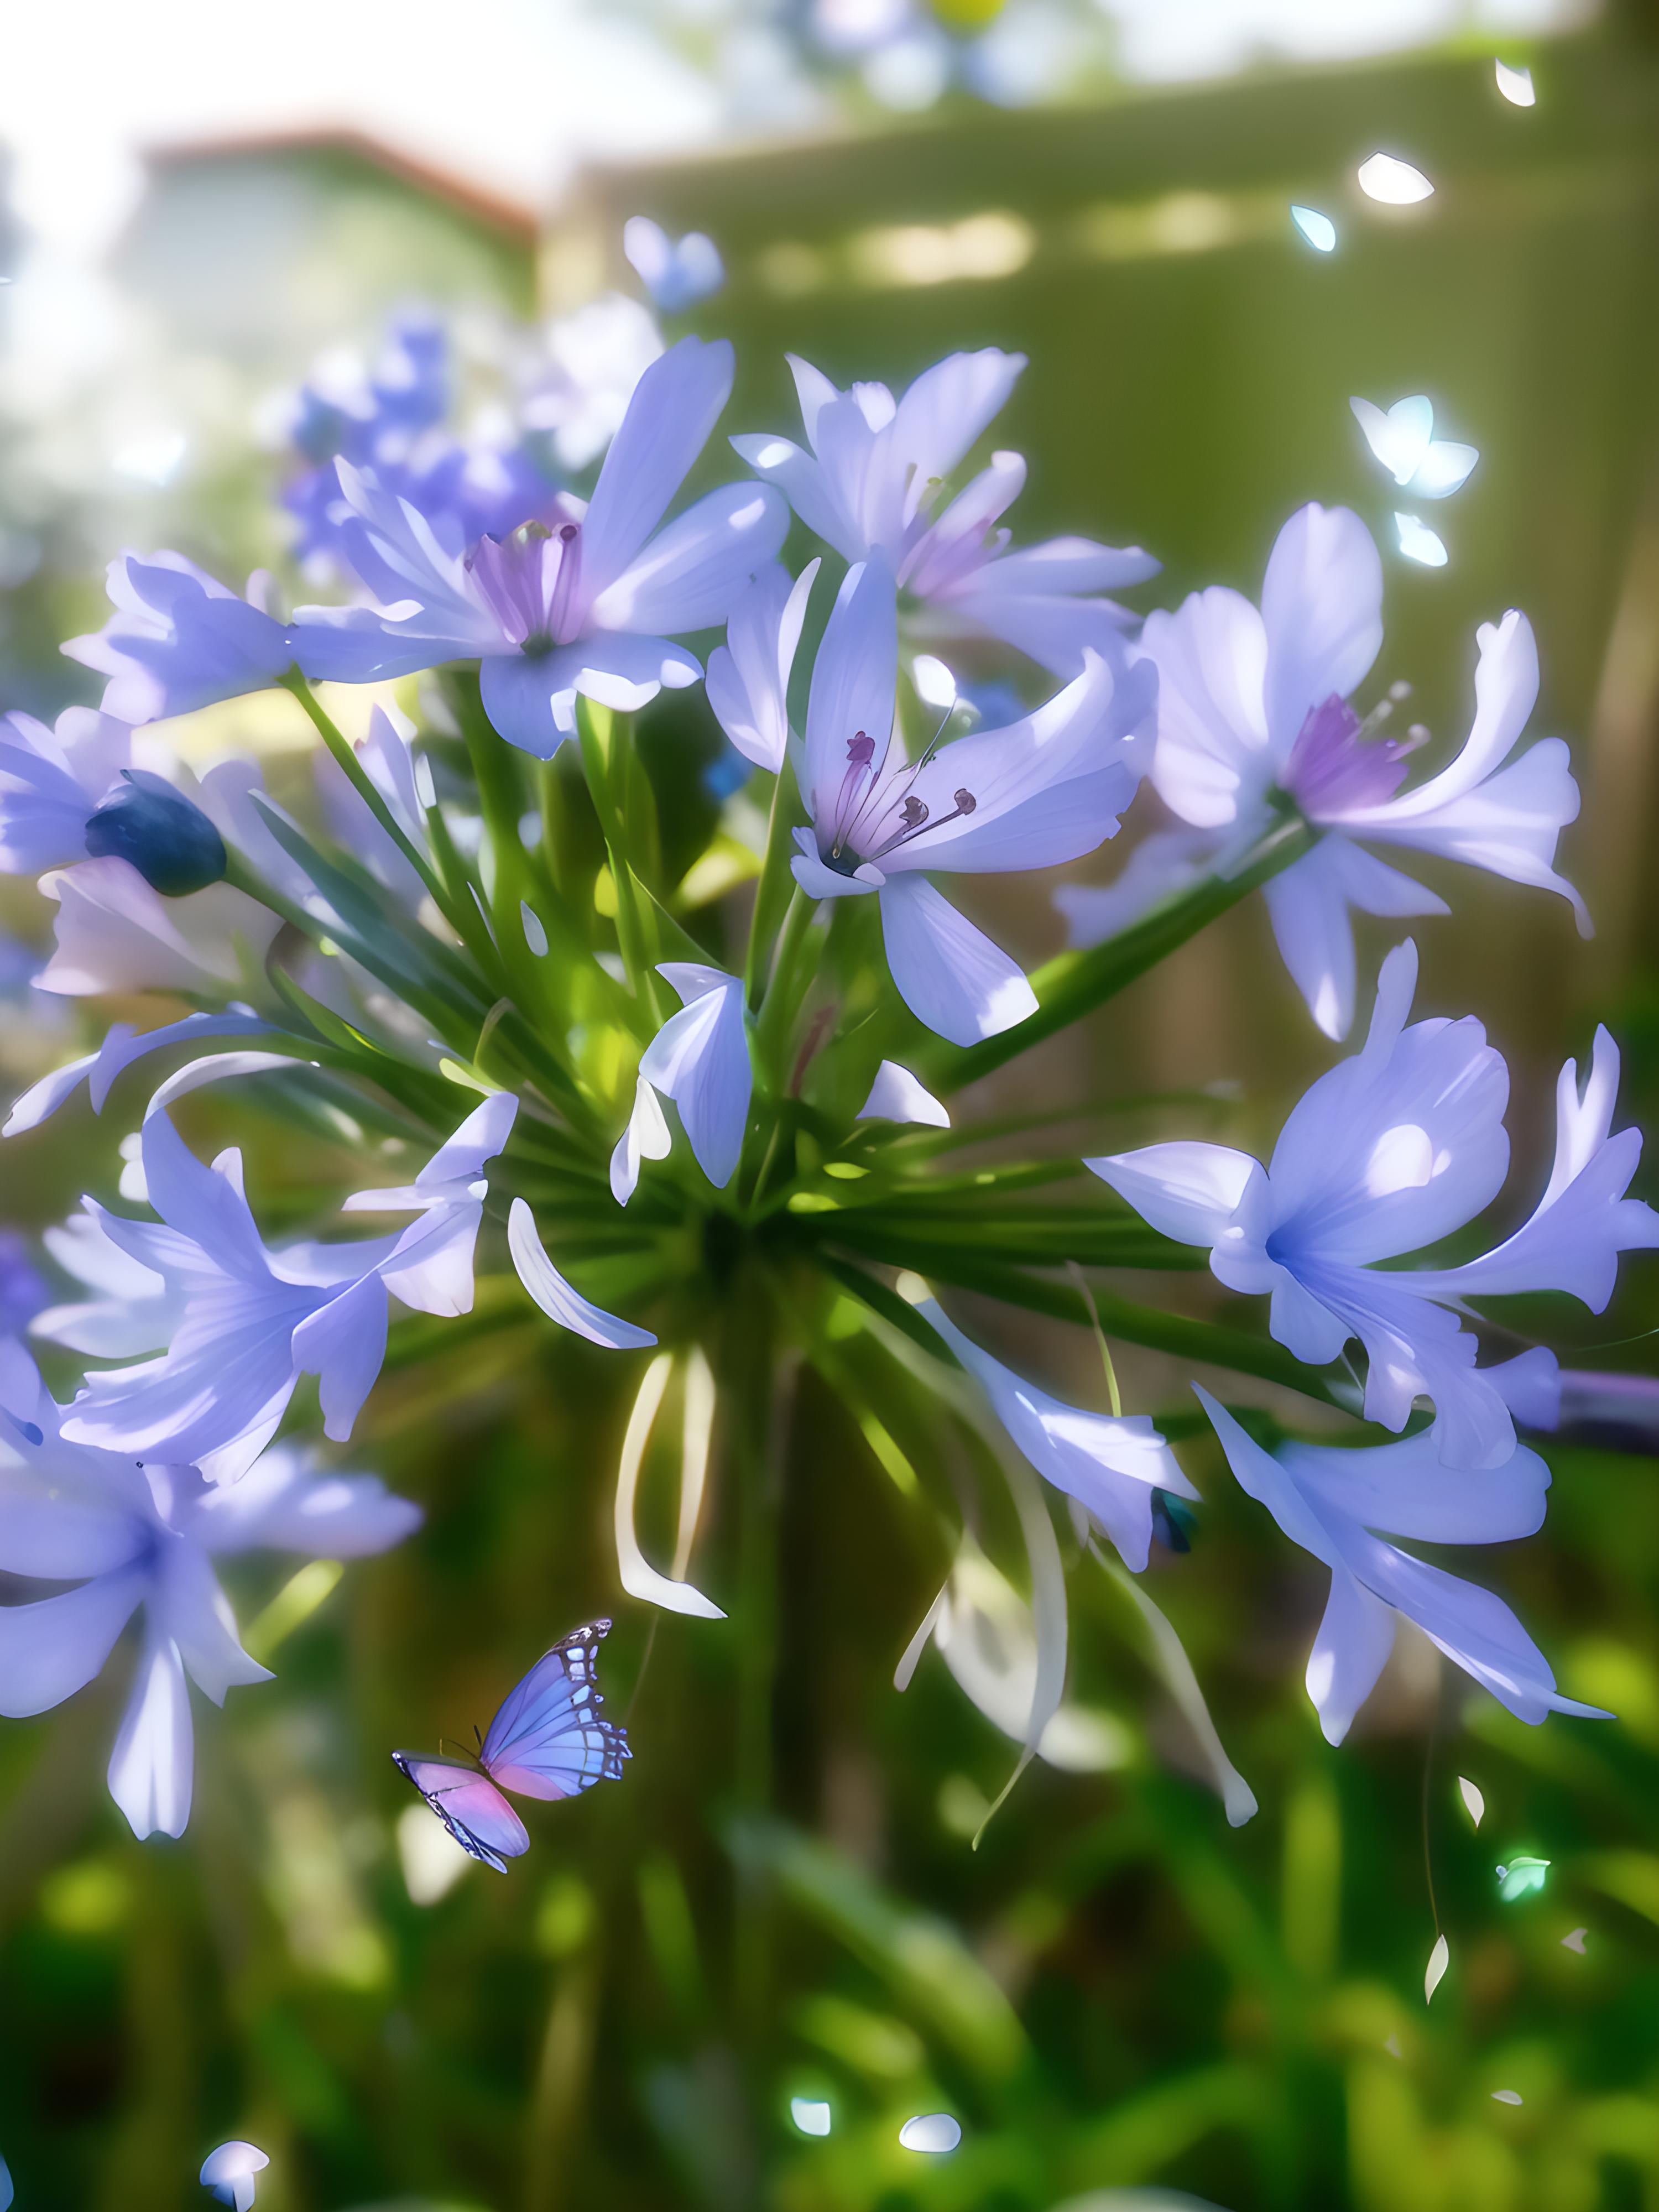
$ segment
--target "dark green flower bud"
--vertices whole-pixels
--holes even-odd
[[[112,793],[87,821],[86,849],[91,857],[118,857],[129,862],[156,891],[169,897],[182,896],[223,879],[228,869],[228,854],[220,834],[203,811],[160,777],[143,770],[125,770],[123,787]]]
[[[1196,1517],[1187,1503],[1171,1493],[1155,1488],[1152,1493],[1152,1518],[1153,1534],[1166,1548],[1176,1553],[1188,1553],[1197,1525]]]

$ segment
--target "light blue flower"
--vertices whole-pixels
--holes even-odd
[[[1062,538],[1015,552],[998,520],[1024,487],[1026,465],[1019,454],[1001,451],[957,496],[935,513],[945,483],[1012,393],[1026,357],[989,349],[951,356],[921,375],[897,401],[883,384],[860,382],[842,394],[811,364],[790,356],[810,453],[781,436],[748,434],[731,441],[742,459],[783,492],[804,523],[853,564],[881,555],[906,596],[907,635],[936,642],[991,636],[1013,646],[1056,674],[1071,678],[1083,668],[1085,649],[1103,653],[1134,618],[1102,593],[1146,580],[1160,564],[1138,548],[1115,550],[1080,538]]]
[[[1369,531],[1351,510],[1307,506],[1285,523],[1268,562],[1260,611],[1237,592],[1218,586],[1190,595],[1176,611],[1148,616],[1139,645],[1159,675],[1158,736],[1149,780],[1178,820],[1212,836],[1212,859],[1243,850],[1271,825],[1285,797],[1324,833],[1311,851],[1268,881],[1264,890],[1280,953],[1321,1029],[1335,1039],[1347,1035],[1355,1001],[1355,957],[1350,909],[1389,917],[1446,913],[1443,900],[1366,849],[1373,842],[1440,855],[1566,897],[1588,932],[1582,901],[1552,865],[1560,830],[1577,815],[1579,799],[1564,742],[1545,738],[1504,767],[1523,733],[1540,687],[1536,642],[1525,617],[1515,610],[1479,632],[1475,716],[1463,749],[1439,774],[1402,793],[1411,744],[1380,733],[1394,707],[1386,698],[1366,720],[1348,703],[1382,647],[1382,567]],[[1091,943],[1121,921],[1111,907],[1094,915],[1076,892],[1068,900],[1075,943]]]
[[[1521,1446],[1498,1467],[1448,1474],[1430,1431],[1382,1447],[1352,1449],[1291,1442],[1270,1455],[1205,1390],[1194,1385],[1240,1486],[1269,1510],[1285,1534],[1331,1569],[1330,1595],[1307,1668],[1307,1686],[1328,1741],[1339,1744],[1383,1670],[1400,1617],[1413,1621],[1443,1654],[1523,1721],[1537,1724],[1550,1710],[1596,1718],[1611,1715],[1559,1695],[1550,1668],[1508,1605],[1491,1592],[1419,1560],[1374,1532],[1443,1544],[1504,1543],[1534,1533],[1543,1522],[1550,1474],[1539,1456]]]
[[[1147,1565],[1157,1495],[1168,1492],[1194,1501],[1198,1496],[1160,1433],[1146,1415],[1109,1416],[1072,1407],[1026,1381],[978,1346],[952,1323],[935,1301],[929,1297],[918,1303],[916,1311],[939,1334],[986,1392],[998,1419],[1027,1462],[1048,1482],[1080,1504],[1109,1536],[1131,1570],[1142,1572]]]
[[[644,371],[607,454],[590,504],[566,499],[560,519],[465,545],[363,471],[337,464],[343,497],[352,512],[340,540],[354,569],[383,610],[302,608],[295,617],[295,657],[308,673],[356,682],[404,675],[452,660],[478,659],[483,707],[507,740],[544,759],[573,732],[576,694],[623,710],[644,705],[663,686],[683,688],[701,679],[701,664],[668,636],[722,623],[752,575],[776,555],[789,523],[785,502],[767,489],[737,483],[709,493],[665,528],[657,526],[725,406],[734,369],[731,344],[684,338]]]
[[[1138,781],[1132,741],[1152,712],[1155,683],[1151,670],[1087,653],[1083,672],[1044,706],[1009,726],[958,738],[909,762],[895,734],[897,633],[892,574],[880,555],[848,571],[813,666],[799,779],[812,827],[797,831],[796,881],[814,898],[878,895],[888,963],[899,994],[921,1022],[963,1046],[1014,1026],[1037,1004],[1022,969],[934,890],[923,872],[1000,872],[1042,867],[1082,856],[1113,835]]]
[[[105,1449],[192,1462],[219,1481],[240,1475],[274,1433],[302,1374],[316,1375],[325,1435],[345,1439],[384,1360],[390,1296],[416,1310],[448,1316],[471,1310],[472,1258],[485,1194],[484,1165],[507,1141],[518,1101],[498,1092],[475,1110],[407,1188],[357,1194],[345,1210],[417,1212],[419,1218],[404,1232],[363,1243],[305,1243],[268,1250],[243,1194],[240,1153],[229,1150],[207,1167],[182,1142],[164,1109],[152,1109],[143,1127],[142,1158],[149,1200],[163,1226],[130,1220],[82,1201],[109,1241],[161,1281],[156,1313],[178,1315],[166,1352],[137,1365],[90,1373],[64,1425],[66,1437]]]
[[[128,552],[111,562],[106,586],[116,611],[101,631],[70,640],[61,649],[69,656],[108,678],[101,704],[104,714],[134,726],[181,714],[273,684],[301,658],[295,629],[270,612],[275,584],[263,571],[250,579],[248,598],[240,598],[178,553],[161,550],[146,560]]]
[[[61,1413],[26,1352],[15,1342],[0,1342],[0,1568],[12,1575],[76,1586],[32,1602],[0,1608],[0,1713],[18,1717],[52,1708],[96,1676],[128,1620],[142,1610],[144,1634],[140,1662],[109,1769],[109,1789],[137,1835],[182,1833],[190,1813],[194,1752],[186,1675],[218,1704],[230,1686],[270,1680],[269,1672],[244,1651],[213,1561],[256,1547],[336,1559],[383,1551],[419,1525],[420,1510],[370,1478],[319,1472],[308,1459],[282,1447],[270,1451],[236,1484],[216,1491],[189,1464],[136,1462],[129,1453],[92,1449],[65,1437]]]
[[[131,729],[113,716],[86,707],[71,707],[62,713],[51,730],[27,713],[15,712],[0,719],[0,872],[32,875],[88,857],[88,819],[118,785],[131,761]]]
[[[110,1025],[97,1052],[78,1058],[42,1078],[15,1100],[0,1134],[8,1137],[31,1130],[54,1114],[83,1082],[87,1083],[94,1112],[101,1113],[115,1079],[127,1068],[151,1052],[185,1041],[195,1042],[214,1036],[272,1034],[272,1026],[241,1006],[221,1014],[196,1012],[138,1034],[125,1021]]]
[[[104,710],[137,724],[271,685],[295,667],[310,678],[354,683],[386,679],[455,660],[478,660],[483,705],[498,732],[520,748],[546,759],[573,731],[576,695],[625,710],[701,679],[701,664],[668,635],[720,624],[754,573],[775,556],[789,525],[786,503],[769,489],[741,483],[709,493],[665,528],[658,526],[725,407],[734,370],[731,344],[685,338],[652,364],[637,383],[588,505],[564,496],[552,520],[526,518],[523,527],[467,544],[454,514],[427,515],[369,469],[334,463],[343,508],[337,544],[379,606],[302,607],[285,623],[269,611],[270,579],[255,578],[244,601],[174,553],[114,562],[109,586],[118,612],[99,635],[72,640],[64,650],[109,676]]]
[[[528,520],[556,519],[561,487],[538,465],[522,438],[507,444],[463,441],[444,429],[452,397],[448,338],[443,325],[427,311],[411,310],[396,318],[374,362],[329,357],[296,395],[289,434],[304,467],[283,492],[283,502],[301,526],[295,552],[307,562],[321,556],[333,567],[345,566],[339,533],[350,517],[333,465],[337,459],[374,470],[380,484],[435,524],[453,526],[465,544],[489,533],[502,536]]]
[[[1271,1295],[1270,1330],[1299,1359],[1324,1365],[1358,1337],[1368,1354],[1365,1414],[1397,1432],[1421,1397],[1434,1402],[1441,1459],[1458,1468],[1494,1468],[1513,1451],[1516,1376],[1534,1401],[1547,1353],[1534,1352],[1504,1369],[1476,1370],[1477,1339],[1460,1324],[1467,1299],[1549,1290],[1565,1291],[1600,1312],[1611,1297],[1621,1251],[1659,1246],[1659,1214],[1624,1195],[1641,1155],[1639,1132],[1610,1133],[1618,1081],[1618,1048],[1600,1030],[1582,1097],[1574,1062],[1561,1071],[1554,1171],[1531,1218],[1496,1249],[1458,1267],[1400,1269],[1384,1264],[1450,1237],[1494,1200],[1508,1172],[1507,1068],[1476,1020],[1429,1020],[1406,1027],[1417,975],[1416,949],[1407,941],[1384,962],[1370,1032],[1363,1049],[1318,1079],[1291,1113],[1266,1169],[1247,1153],[1206,1143],[1171,1142],[1085,1163],[1157,1229],[1182,1243],[1210,1246],[1212,1272],[1235,1291]]]
[[[726,641],[710,653],[705,678],[708,702],[732,744],[747,760],[776,775],[783,769],[789,739],[788,686],[811,590],[821,564],[816,558],[793,583],[781,563],[770,562],[760,570],[735,601],[727,621]]]

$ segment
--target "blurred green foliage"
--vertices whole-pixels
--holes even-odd
[[[1405,1648],[1347,1747],[1326,1747],[1300,1686],[1322,1578],[1229,1483],[1212,1449],[1182,1443],[1205,1501],[1189,1554],[1155,1553],[1148,1589],[1178,1628],[1260,1814],[1232,1831],[1121,1592],[1085,1559],[1073,1571],[1072,1695],[1120,1723],[1121,1764],[1085,1777],[1035,1765],[971,1850],[1014,1755],[930,1654],[902,1698],[892,1671],[948,1560],[942,1502],[995,1534],[996,1506],[943,1446],[908,1373],[843,1300],[782,1405],[767,1618],[709,1625],[617,1605],[609,1510],[626,1407],[601,1357],[538,1326],[407,1331],[350,1453],[427,1508],[420,1535],[332,1585],[243,1569],[232,1595],[279,1680],[198,1714],[198,1809],[182,1843],[133,1844],[102,1790],[118,1698],[106,1684],[0,1736],[0,2130],[23,2211],[172,2212],[213,2142],[242,2134],[271,2154],[258,2200],[273,2212],[396,2205],[618,2212],[1109,2212],[1154,2182],[1240,2212],[1644,2212],[1659,2208],[1659,1523],[1651,1461],[1562,1448],[1544,1536],[1480,1561],[1555,1656],[1566,1689],[1621,1717],[1528,1729]],[[1448,520],[1449,572],[1389,572],[1398,633],[1382,674],[1413,673],[1439,735],[1464,714],[1473,622],[1519,602],[1539,626],[1553,725],[1580,740],[1593,804],[1569,867],[1625,904],[1613,948],[1580,971],[1564,925],[1502,886],[1425,931],[1436,1005],[1478,1007],[1528,1076],[1583,1043],[1592,1006],[1615,1018],[1632,1051],[1638,1115],[1659,1121],[1651,779],[1597,758],[1614,620],[1651,507],[1659,381],[1659,74],[1644,48],[1593,41],[1537,58],[1537,114],[1498,112],[1482,61],[1248,85],[1080,114],[1004,118],[623,179],[594,191],[586,223],[641,206],[717,234],[734,276],[708,320],[740,341],[733,426],[787,422],[778,356],[786,343],[837,374],[905,375],[958,343],[1017,343],[1034,361],[1000,435],[1034,460],[1020,522],[1144,539],[1168,560],[1158,597],[1218,578],[1251,586],[1278,521],[1309,495],[1389,507],[1354,439],[1346,398],[1430,388],[1485,458]],[[552,1634],[603,1608],[618,1612],[600,1674],[636,1752],[622,1784],[532,1815],[531,1856],[415,1902],[392,1746],[465,1737]],[[1129,998],[1063,1076],[1108,1093],[1244,1076],[1239,1140],[1267,1128],[1320,1053],[1244,911]],[[860,233],[954,222],[1009,210],[1040,243],[1006,280],[906,286],[858,280]],[[47,1219],[108,1170],[111,1130],[78,1108],[1,1164],[10,1214]],[[1340,180],[1378,143],[1423,158],[1442,190],[1415,225],[1358,210]],[[698,790],[665,718],[641,741],[666,834],[695,853]],[[249,1178],[277,1200],[319,1142],[269,1090]],[[721,1437],[697,1579],[729,1600],[745,1540]],[[1208,246],[1100,215],[1184,194],[1223,209]],[[1020,1340],[1032,1367],[1091,1387],[1087,1340],[1047,1322]],[[1291,196],[1332,205],[1346,234],[1330,264],[1304,255],[1282,215]],[[666,1553],[673,1448],[666,1432],[647,1459],[643,1533]],[[961,2150],[932,2160],[898,2147],[907,2117],[940,2109],[961,2118]],[[1570,1324],[1588,1346],[1650,1326],[1652,1284],[1612,1316]],[[1124,1364],[1137,1403],[1180,1414],[1174,1369]],[[1524,1853],[1550,1862],[1543,1890],[1504,1903],[1495,1869]],[[1422,1980],[1435,1932],[1425,1845],[1451,1968],[1426,2008]],[[827,2138],[794,2127],[792,2097],[830,2104]],[[762,1742],[738,1726],[761,1650]],[[193,1100],[192,1133],[229,1131],[222,1102]],[[1462,1774],[1485,1796],[1477,1832],[1456,1790]],[[1606,1359],[1651,1368],[1640,1342]]]

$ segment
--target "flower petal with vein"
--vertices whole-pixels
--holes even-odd
[[[796,831],[795,880],[815,899],[877,894],[889,966],[899,994],[920,1020],[958,1045],[997,1034],[1028,1017],[1037,1003],[1020,967],[941,896],[921,872],[1004,872],[1046,866],[1086,854],[1114,834],[1139,777],[1133,740],[1149,716],[1154,695],[1150,670],[1087,653],[1083,672],[1044,706],[1006,728],[977,732],[907,757],[895,729],[897,638],[893,579],[884,558],[875,555],[848,573],[813,666],[799,780],[813,826]]]
[[[936,642],[987,636],[1012,646],[1059,676],[1076,676],[1087,650],[1103,653],[1133,618],[1103,593],[1146,580],[1160,564],[1138,548],[1115,549],[1071,536],[1014,551],[999,519],[1024,486],[1026,464],[1018,453],[1001,452],[953,498],[945,501],[943,487],[1013,391],[1026,356],[991,349],[951,356],[921,375],[898,400],[880,383],[858,383],[843,394],[805,361],[790,356],[809,452],[785,438],[763,434],[733,437],[734,450],[761,476],[784,493],[801,520],[853,564],[883,555],[905,596],[908,635]]]
[[[1217,855],[1245,848],[1291,806],[1322,834],[1314,849],[1269,880],[1264,890],[1279,950],[1319,1026],[1334,1039],[1346,1036],[1353,1014],[1356,965],[1350,909],[1389,917],[1448,912],[1443,899],[1367,849],[1377,843],[1450,859],[1566,897],[1587,931],[1582,901],[1553,866],[1556,842],[1580,804],[1564,742],[1547,737],[1511,762],[1539,691],[1537,648],[1526,616],[1515,611],[1479,630],[1474,720],[1462,750],[1435,775],[1406,791],[1407,744],[1380,733],[1394,703],[1386,699],[1364,719],[1350,702],[1382,647],[1382,565],[1369,531],[1352,511],[1307,506],[1281,530],[1268,564],[1260,610],[1233,590],[1214,586],[1147,619],[1139,647],[1158,670],[1158,734],[1150,780],[1177,819],[1213,835]]]
[[[1210,1246],[1212,1272],[1232,1291],[1270,1297],[1270,1330],[1297,1358],[1322,1366],[1357,1337],[1368,1354],[1365,1415],[1398,1432],[1420,1399],[1436,1407],[1439,1456],[1450,1467],[1489,1468],[1508,1460],[1516,1442],[1510,1401],[1517,1386],[1537,1396],[1540,1364],[1554,1372],[1553,1356],[1536,1352],[1504,1368],[1476,1369],[1477,1338],[1461,1323],[1468,1299],[1553,1290],[1570,1294],[1599,1313],[1611,1297],[1621,1252],[1659,1246],[1659,1214],[1625,1194],[1641,1156],[1639,1132],[1611,1133],[1619,1068],[1617,1046],[1600,1030],[1583,1095],[1571,1061],[1559,1084],[1557,1151],[1549,1184],[1528,1221],[1489,1253],[1454,1268],[1398,1268],[1387,1264],[1454,1234],[1495,1199],[1508,1171],[1507,1069],[1476,1020],[1407,1022],[1416,981],[1416,949],[1407,942],[1384,962],[1370,1032],[1363,1050],[1320,1078],[1291,1111],[1266,1169],[1247,1153],[1206,1143],[1175,1141],[1085,1163],[1158,1230],[1183,1243]]]
[[[1506,1542],[1536,1532],[1542,1523],[1550,1474],[1536,1454],[1519,1445],[1501,1466],[1448,1476],[1427,1431],[1394,1444],[1356,1450],[1291,1442],[1270,1455],[1209,1394],[1194,1385],[1240,1486],[1269,1510],[1284,1532],[1330,1569],[1330,1594],[1307,1667],[1306,1683],[1328,1741],[1340,1744],[1388,1662],[1399,1619],[1413,1621],[1443,1654],[1519,1718],[1537,1724],[1552,1711],[1591,1717],[1613,1716],[1560,1695],[1547,1662],[1510,1607],[1493,1594],[1413,1557],[1376,1532],[1441,1544]]]
[[[109,1770],[110,1790],[137,1834],[183,1832],[191,1800],[192,1733],[186,1678],[221,1705],[228,1687],[270,1680],[269,1671],[243,1650],[213,1561],[251,1548],[339,1559],[384,1551],[419,1525],[419,1509],[386,1492],[376,1479],[319,1472],[309,1459],[282,1447],[270,1451],[238,1484],[216,1491],[191,1465],[135,1459],[75,1442],[26,1352],[11,1341],[0,1350],[0,1570],[75,1588],[0,1610],[0,1711],[15,1717],[54,1707],[99,1674],[127,1621],[143,1613],[140,1661]]]

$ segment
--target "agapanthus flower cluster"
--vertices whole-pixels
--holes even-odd
[[[1183,1136],[1087,1158],[1051,1143],[1054,1100],[1001,1121],[991,1165],[952,1163],[981,1133],[955,1094],[1089,1012],[1259,884],[1294,979],[1328,1036],[1346,1033],[1357,991],[1350,909],[1391,918],[1444,908],[1373,848],[1437,854],[1569,896],[1553,854],[1578,799],[1560,739],[1520,746],[1539,684],[1532,630],[1514,610],[1479,633],[1474,726],[1456,755],[1413,783],[1389,693],[1365,690],[1382,644],[1382,563],[1358,517],[1308,506],[1279,535],[1258,608],[1220,588],[1143,618],[1119,599],[1158,563],[1079,536],[1020,542],[1021,456],[971,459],[1025,365],[996,349],[942,361],[900,395],[793,363],[806,444],[760,431],[716,441],[734,381],[731,345],[690,335],[639,364],[586,499],[527,441],[480,456],[451,434],[441,334],[410,320],[357,382],[310,388],[298,413],[297,551],[336,596],[292,610],[269,578],[239,593],[172,551],[119,558],[105,628],[65,649],[107,679],[100,706],[8,720],[0,755],[0,863],[57,902],[46,991],[152,995],[155,1023],[122,1022],[14,1103],[6,1134],[23,1139],[82,1088],[102,1115],[154,1054],[186,1056],[148,1096],[137,1137],[46,1247],[61,1294],[26,1307],[36,1338],[93,1364],[60,1406],[14,1340],[0,1356],[0,1569],[75,1587],[0,1613],[8,1711],[38,1711],[90,1679],[137,1611],[144,1640],[111,1784],[136,1828],[179,1832],[189,1808],[189,1676],[214,1697],[264,1672],[240,1646],[209,1559],[260,1544],[342,1556],[394,1541],[415,1513],[366,1480],[322,1472],[295,1438],[349,1439],[398,1330],[474,1312],[477,1268],[520,1282],[476,1320],[538,1308],[638,1393],[616,1489],[619,1580],[635,1598],[723,1622],[683,1556],[667,1576],[645,1561],[633,1522],[643,1442],[677,1373],[690,1426],[728,1389],[719,1316],[743,1299],[750,1371],[793,1342],[859,1415],[874,1370],[971,1431],[1012,1488],[1030,1553],[1029,1752],[1042,1742],[1064,1687],[1064,1589],[1048,1502],[1133,1574],[1182,1545],[1200,1492],[1149,1410],[1071,1404],[981,1346],[941,1301],[963,1289],[1080,1322],[1218,1370],[1243,1365],[1320,1406],[1316,1443],[1200,1393],[1228,1465],[1332,1581],[1307,1680],[1327,1735],[1344,1735],[1405,1619],[1522,1719],[1577,1711],[1506,1604],[1390,1540],[1495,1544],[1537,1529],[1549,1474],[1529,1443],[1595,1383],[1487,1316],[1487,1301],[1562,1296],[1604,1310],[1624,1253],[1659,1245],[1659,1217],[1630,1193],[1641,1143],[1615,1125],[1618,1049],[1598,1031],[1586,1078],[1562,1071],[1555,1164],[1541,1199],[1507,1237],[1464,1237],[1506,1182],[1508,1071],[1476,1020],[1410,1019],[1417,960],[1406,943],[1384,960],[1368,1039],[1294,1107],[1269,1158]],[[236,1148],[204,1158],[197,1133],[247,1084],[322,1104],[361,1140],[352,1186],[317,1183],[298,1233],[277,1233]],[[1079,947],[1033,975],[985,917],[975,881],[1085,860],[1155,804],[1170,814],[1114,884],[1063,890]],[[318,732],[317,781],[269,793],[253,759],[185,770],[164,726],[206,704],[282,686]],[[718,727],[756,772],[702,862],[668,872],[660,823]],[[1090,1278],[1182,1265],[1191,1247],[1235,1298],[1267,1298],[1265,1333],[1134,1302]],[[694,243],[637,234],[665,307],[698,297]],[[981,716],[948,655],[1006,675],[1015,709]],[[1231,1816],[1255,1807],[1204,1721]],[[744,471],[688,499],[686,481],[733,451]],[[661,718],[654,769],[635,741],[635,715]],[[349,738],[352,685],[384,690]],[[1006,1729],[1012,1692],[996,1683],[979,1700]],[[954,1603],[947,1583],[903,1670]]]

